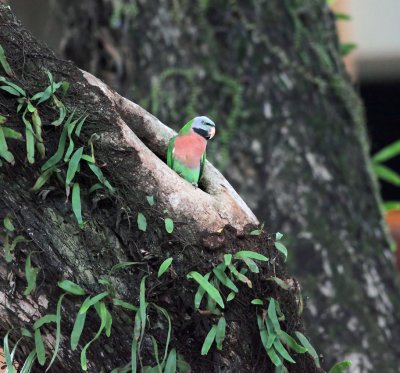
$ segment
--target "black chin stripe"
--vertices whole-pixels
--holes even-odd
[[[199,128],[193,128],[194,132],[195,132],[206,139],[209,139],[209,132],[206,130]]]

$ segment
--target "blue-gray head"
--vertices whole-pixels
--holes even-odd
[[[198,117],[193,118],[191,127],[193,130],[195,132],[203,137],[207,140],[212,139],[210,138],[214,137],[216,131],[215,127],[215,123],[209,118],[205,116],[198,116]]]

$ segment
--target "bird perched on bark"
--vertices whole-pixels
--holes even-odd
[[[181,176],[196,187],[202,175],[206,159],[206,151],[207,141],[215,135],[215,124],[212,120],[205,116],[199,116],[191,120],[182,127],[177,136],[175,136],[170,140],[167,153],[167,164]]]

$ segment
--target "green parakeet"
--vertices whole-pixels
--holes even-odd
[[[189,182],[197,187],[198,182],[202,175],[206,158],[206,151],[207,141],[215,135],[215,123],[206,116],[199,116],[191,120],[182,127],[177,136],[170,139],[167,154],[167,164],[181,176]]]

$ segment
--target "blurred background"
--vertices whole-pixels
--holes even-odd
[[[342,43],[355,47],[353,51],[344,59],[365,105],[372,154],[400,138],[400,24],[397,19],[397,15],[400,14],[400,1],[394,0],[383,0],[378,3],[373,0],[339,0],[333,3],[333,10],[350,16],[349,20],[338,20],[338,30]],[[400,189],[394,185],[382,181],[382,195],[385,200],[393,200],[400,199]],[[400,173],[400,159],[391,159],[387,164],[393,169]]]

